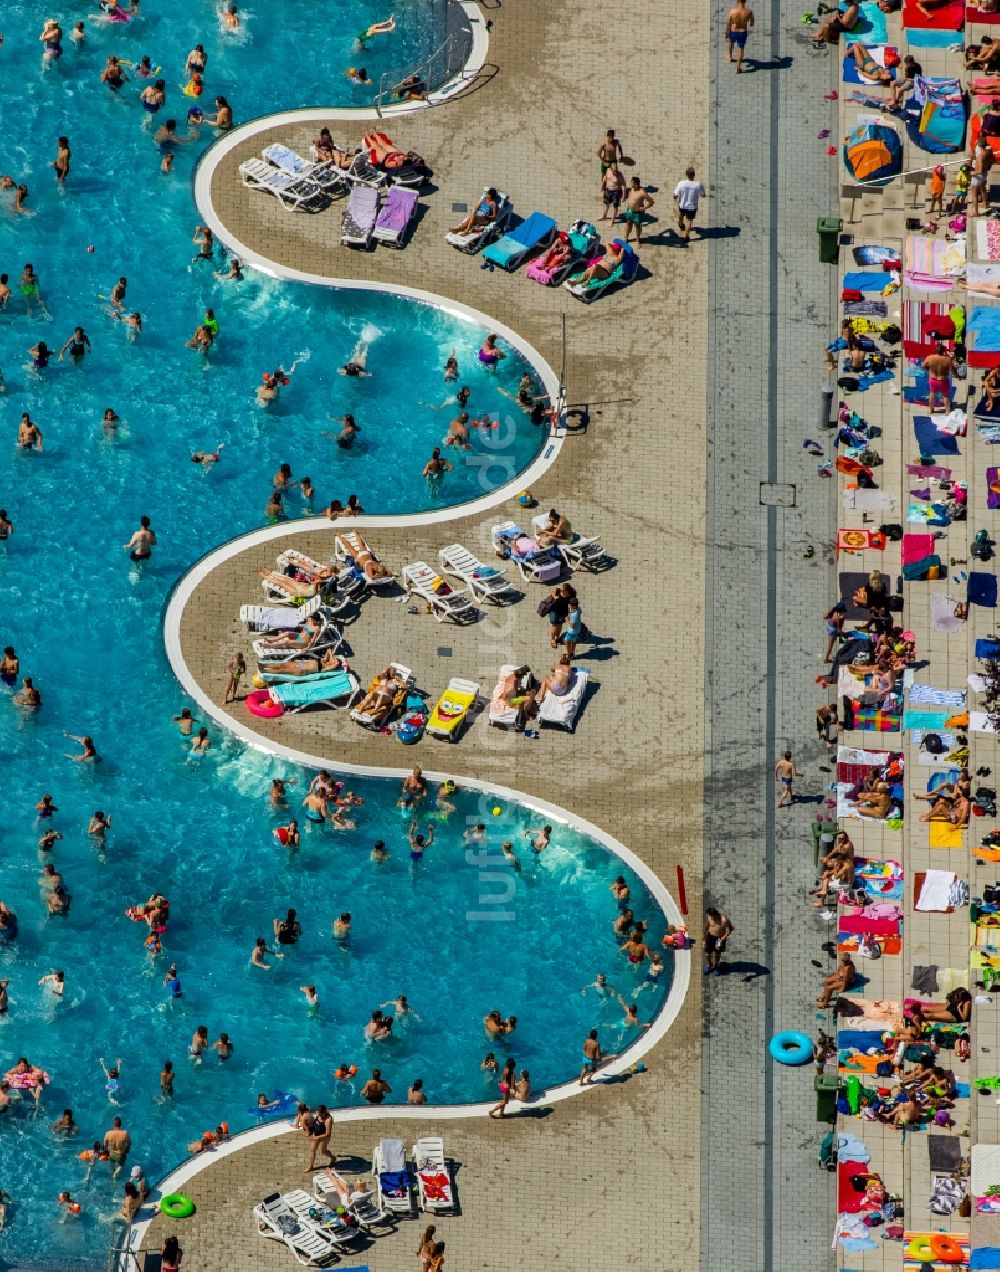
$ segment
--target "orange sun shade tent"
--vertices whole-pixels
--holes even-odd
[[[843,151],[845,166],[852,179],[858,182],[871,185],[885,185],[902,170],[902,149],[899,136],[891,127],[875,124],[862,124],[855,128],[846,140]]]

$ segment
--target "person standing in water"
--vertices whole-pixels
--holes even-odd
[[[136,563],[148,561],[157,542],[155,533],[151,528],[150,518],[144,514],[140,519],[140,527],[126,544],[122,545],[123,549],[130,551],[130,559]]]

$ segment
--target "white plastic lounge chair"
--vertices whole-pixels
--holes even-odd
[[[411,223],[415,214],[418,197],[415,189],[395,185],[389,191],[378,215],[373,232],[373,238],[378,241],[402,250]]]
[[[377,1181],[380,1208],[395,1214],[413,1215],[413,1202],[410,1172],[406,1163],[403,1141],[398,1139],[382,1139],[373,1151],[372,1173]]]
[[[573,223],[566,233],[571,255],[559,266],[546,268],[544,264],[544,254],[530,262],[526,271],[526,277],[545,286],[558,286],[572,273],[578,272],[581,262],[594,255],[600,240],[599,232],[590,221],[580,220]]]
[[[322,200],[325,196],[322,186],[311,179],[294,176],[278,169],[261,159],[249,159],[240,164],[239,171],[243,184],[249,188],[266,191],[278,199],[287,210],[302,210]]]
[[[500,707],[494,705],[492,693],[488,715],[488,724],[495,727],[507,729],[516,727],[518,713],[518,708],[514,706]],[[514,664],[505,664],[500,667],[497,682],[498,686],[511,675],[518,670],[518,666]]]
[[[541,701],[538,708],[538,722],[563,728],[570,732],[574,731],[575,721],[586,692],[589,675],[588,669],[573,667],[571,686],[566,694],[558,696],[549,691]]]
[[[283,172],[298,178],[303,178],[315,181],[327,194],[332,195],[347,188],[348,183],[343,172],[330,162],[314,162],[306,159],[286,145],[279,143],[273,143],[262,150],[263,159]]]
[[[474,620],[480,614],[469,598],[466,588],[454,589],[441,578],[426,562],[418,561],[404,567],[402,573],[403,582],[407,589],[429,604],[436,619],[440,622],[449,617],[457,622]]]
[[[344,1180],[351,1186],[350,1201],[346,1208],[349,1214],[353,1215],[362,1231],[373,1236],[383,1235],[395,1229],[396,1221],[393,1214],[380,1210],[373,1200],[373,1192],[354,1188],[350,1180]],[[332,1172],[327,1168],[317,1173],[313,1179],[313,1187],[315,1195],[333,1208],[344,1204],[334,1182]]]
[[[378,215],[379,199],[378,191],[368,185],[356,185],[352,188],[347,208],[343,211],[341,241],[346,245],[367,250],[371,247],[374,226]]]
[[[346,565],[350,561],[357,562],[369,556],[373,561],[381,563],[380,559],[360,533],[356,531],[338,532],[334,540],[335,559]],[[395,585],[395,577],[391,572],[383,576],[372,579],[364,572],[363,585],[365,589],[377,589]]]
[[[291,713],[297,713],[312,707],[325,706],[335,710],[348,708],[360,691],[360,685],[355,675],[345,669],[328,674],[289,681],[285,683],[268,685],[271,699]]]
[[[418,1187],[419,1208],[425,1212],[436,1213],[448,1212],[454,1210],[454,1199],[452,1181],[444,1150],[443,1138],[429,1136],[420,1138],[414,1145],[412,1152]]]
[[[467,586],[474,598],[499,604],[515,599],[517,594],[513,586],[500,569],[494,566],[486,565],[460,544],[455,543],[442,548],[438,554],[439,563],[443,572],[460,578]]]
[[[482,257],[509,272],[514,272],[532,254],[548,246],[556,235],[556,221],[551,217],[539,212],[533,212],[516,228],[509,231],[496,242],[487,246]]]
[[[286,549],[276,557],[276,565],[279,570],[283,570],[289,566],[294,566],[306,572],[313,573],[318,573],[328,568],[333,562],[322,563],[295,549]]]
[[[557,579],[563,571],[563,560],[555,548],[542,548],[515,523],[508,521],[492,527],[492,537],[499,556],[514,562],[522,578],[526,580],[546,583]]]
[[[284,605],[271,606],[251,605],[241,605],[239,618],[249,631],[258,632],[272,632],[282,630],[291,630],[302,625],[306,618],[315,613],[323,603],[323,598],[318,595],[311,598],[299,607]]]
[[[303,1189],[296,1189],[282,1194],[283,1200],[300,1221],[313,1227],[330,1240],[334,1247],[342,1249],[350,1246],[364,1239],[364,1234],[356,1224],[336,1214],[336,1207],[327,1207]]]
[[[562,543],[554,545],[567,566],[572,570],[583,568],[595,572],[607,564],[607,554],[598,538],[594,536],[587,537],[574,533],[569,543]],[[533,525],[538,532],[548,524],[548,515],[542,514],[533,518]]]
[[[266,644],[266,638],[260,638],[252,642],[252,649],[259,664],[264,665],[269,662],[280,662],[304,653],[319,653],[329,649],[338,652],[343,646],[342,634],[330,615],[322,607],[318,614],[322,622],[314,640],[308,646],[284,646],[272,647]]]
[[[357,152],[346,174],[351,182],[358,185],[365,185],[375,188],[385,187],[389,182],[389,176],[387,172],[373,165],[367,152],[362,149]]]
[[[299,1263],[309,1267],[322,1267],[336,1261],[338,1257],[335,1242],[312,1223],[299,1217],[279,1193],[272,1193],[252,1209],[258,1235],[279,1241],[290,1249]]]
[[[501,236],[507,230],[513,211],[513,206],[508,196],[501,191],[497,191],[498,212],[494,220],[485,225],[475,226],[465,233],[447,232],[446,241],[455,248],[472,256],[481,249]],[[481,199],[489,192],[487,187],[479,198]]]
[[[470,713],[477,703],[481,687],[479,683],[455,677],[451,679],[447,688],[433,708],[427,721],[426,731],[429,735],[456,742]]]
[[[414,684],[415,680],[412,670],[402,664],[394,662],[389,665],[392,669],[401,687],[400,691],[394,699],[393,703],[380,712],[362,711],[356,708],[349,713],[352,721],[370,729],[380,729],[391,716],[395,708],[396,700],[401,698],[405,701],[405,695]]]

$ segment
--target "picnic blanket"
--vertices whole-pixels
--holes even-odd
[[[958,33],[962,28],[965,20],[965,0],[950,0],[946,3],[932,8],[929,16],[916,7],[916,0],[904,0],[902,20],[903,27],[907,29],[924,29],[945,30]]]
[[[941,431],[930,416],[915,415],[913,419],[914,434],[921,456],[933,457],[943,455],[958,455],[960,451],[956,437],[949,433]]]
[[[888,37],[886,14],[880,9],[877,0],[862,0],[860,7],[860,15],[852,30],[844,34],[845,44],[849,46],[861,41],[866,45],[885,45]],[[842,10],[847,6],[841,5]],[[955,1],[949,0],[949,4]]]

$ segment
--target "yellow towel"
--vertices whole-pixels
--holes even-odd
[[[963,845],[962,828],[943,821],[934,821],[929,823],[930,832],[929,845],[932,848],[960,849]]]

